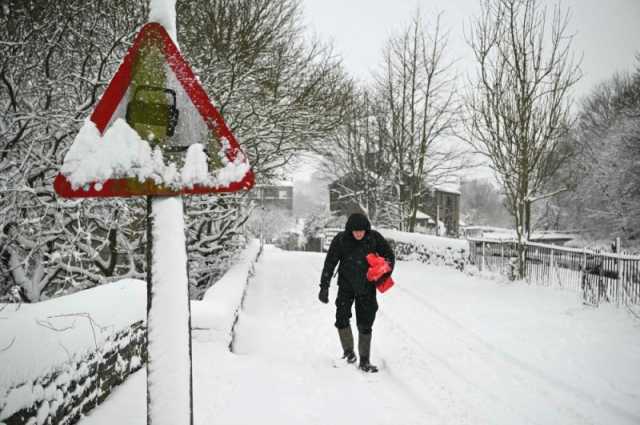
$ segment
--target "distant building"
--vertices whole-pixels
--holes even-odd
[[[456,185],[439,185],[428,188],[420,200],[416,217],[416,231],[424,233],[441,234],[436,223],[441,222],[446,228],[446,236],[457,237],[460,231],[460,192]],[[370,216],[376,216],[375,202],[364,205],[355,200],[354,193],[358,194],[361,201],[367,199],[367,184],[366,179],[348,175],[332,182],[329,186],[330,200],[330,209],[334,214],[347,216],[352,213],[357,212],[364,213],[366,208]],[[398,191],[393,189],[387,195],[389,200],[404,201],[406,196],[401,187]]]
[[[436,228],[436,221],[429,215],[420,210],[418,210],[416,214],[416,219],[415,226],[417,232],[422,233],[434,233]]]
[[[416,231],[420,233],[438,234],[442,236],[457,237],[460,235],[460,193],[455,186],[436,186],[429,188],[422,197],[416,216]]]
[[[446,236],[458,237],[460,233],[460,198],[461,194],[458,188],[454,185],[442,185],[434,187],[433,194],[434,199],[424,201],[425,212],[433,217],[438,221],[443,222],[446,228]]]
[[[292,213],[293,211],[293,185],[289,183],[281,183],[279,184],[261,184],[255,185],[253,189],[249,192],[249,199],[254,201],[268,209],[269,207],[282,209]]]

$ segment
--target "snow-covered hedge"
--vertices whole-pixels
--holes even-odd
[[[415,260],[423,263],[437,265],[452,267],[462,271],[468,261],[469,248],[466,240],[448,238],[422,234],[402,232],[394,230],[382,229],[377,229],[393,246],[397,259],[402,260]]]
[[[125,280],[101,286],[71,295],[35,304],[0,304],[0,422],[7,425],[20,424],[70,424],[76,422],[82,415],[105,399],[113,387],[121,383],[128,375],[141,367],[146,359],[146,351],[144,319],[146,314],[146,283],[138,280]]]

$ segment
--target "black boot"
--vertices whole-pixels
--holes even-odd
[[[373,373],[378,372],[377,366],[370,364],[369,360],[370,356],[370,352],[372,333],[364,334],[360,332],[359,335],[359,347],[360,361],[359,368],[365,372]]]
[[[352,332],[350,326],[344,328],[338,329],[340,340],[343,350],[343,358],[349,363],[353,363],[357,360],[356,356],[354,352],[354,342]]]

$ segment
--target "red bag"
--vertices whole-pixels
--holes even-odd
[[[368,254],[366,258],[369,265],[369,268],[367,274],[367,279],[372,282],[376,281],[383,275],[392,271],[391,268],[384,258],[374,253]],[[379,292],[383,293],[393,286],[394,282],[392,278],[388,277],[385,281],[376,286]]]

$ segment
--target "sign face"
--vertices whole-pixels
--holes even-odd
[[[109,143],[110,139],[105,132],[115,134],[131,146],[133,138],[143,145],[149,158],[153,157],[154,164],[158,163],[157,156],[161,156],[160,163],[171,161],[170,173],[142,173],[138,170],[129,173],[126,166],[106,168],[106,172],[96,174],[109,178],[86,181],[77,175],[91,176],[89,163],[77,165],[84,159],[82,149],[76,149],[74,166],[76,171],[84,166],[84,173],[73,174],[73,167],[66,167],[68,158],[54,182],[54,188],[59,195],[66,198],[153,195],[201,194],[251,189],[254,183],[254,176],[236,140],[165,29],[159,23],[148,23],[141,28],[123,61],[95,108],[87,123],[76,138],[75,145],[82,134],[91,134],[85,127],[95,125],[94,132],[99,143],[92,146]],[[213,175],[208,179],[192,179],[184,184],[177,169],[183,164],[187,169],[185,156],[192,144],[200,144],[200,168],[192,167],[202,173],[202,165]],[[97,153],[92,160],[95,165],[108,160],[109,155]],[[195,174],[190,170],[182,170],[182,176]],[[173,179],[163,180],[163,175],[171,175]],[[137,167],[143,168],[138,160]]]

